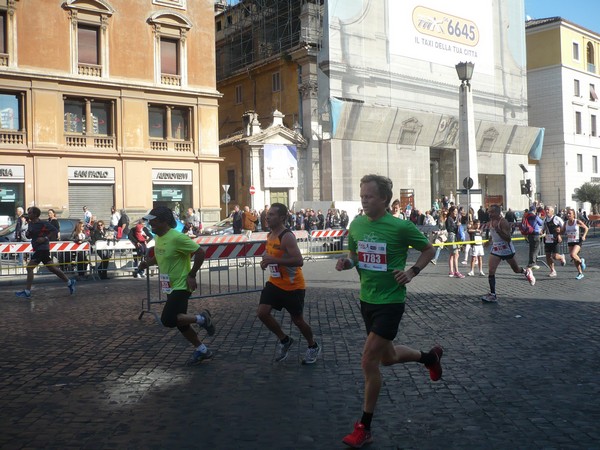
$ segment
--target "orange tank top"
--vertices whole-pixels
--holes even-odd
[[[268,268],[270,275],[269,281],[276,286],[283,290],[290,291],[300,289],[305,289],[305,282],[301,267],[292,267],[275,264],[271,264]],[[284,234],[292,231],[286,229],[276,237],[273,233],[269,233],[266,244],[266,253],[271,256],[278,258],[284,256],[284,251],[281,247],[281,240]]]

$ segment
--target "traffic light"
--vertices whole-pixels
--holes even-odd
[[[520,181],[521,193],[523,195],[528,195],[528,189],[526,184],[526,180],[522,180]]]
[[[531,184],[531,180],[529,179],[525,180],[521,180],[520,183],[521,190],[521,194],[526,195],[531,195],[531,189],[532,191]]]

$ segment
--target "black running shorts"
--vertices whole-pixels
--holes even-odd
[[[48,250],[38,250],[33,253],[33,254],[31,258],[29,266],[30,265],[36,265],[40,263],[40,262],[44,264],[45,265],[52,262],[52,258],[50,256],[50,251]],[[35,263],[33,264],[30,263]]]
[[[372,304],[361,301],[361,312],[366,328],[367,335],[372,332],[383,338],[391,341],[396,337],[401,319],[405,309],[405,303],[381,304]]]
[[[186,290],[174,290],[169,294],[167,295],[167,299],[161,315],[161,322],[166,327],[173,328],[177,326],[177,314],[186,314],[188,307],[188,300],[191,295],[191,292]]]
[[[280,311],[284,308],[288,311],[291,316],[298,316],[303,314],[305,291],[304,289],[300,289],[288,291],[282,289],[269,282],[268,281],[262,291],[259,304],[264,304],[269,305],[276,310]]]

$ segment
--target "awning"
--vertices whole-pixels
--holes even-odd
[[[529,159],[538,161],[541,160],[543,147],[544,136],[545,132],[545,128],[540,128],[537,136],[530,150],[528,155]]]

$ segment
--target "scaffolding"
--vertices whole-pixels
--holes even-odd
[[[323,0],[242,0],[237,3],[230,2],[225,6],[221,1],[221,7],[215,18],[217,42],[216,49],[217,81],[220,81],[248,67],[276,57],[289,58],[292,51],[300,46],[308,45],[319,46],[321,39],[321,17]]]

